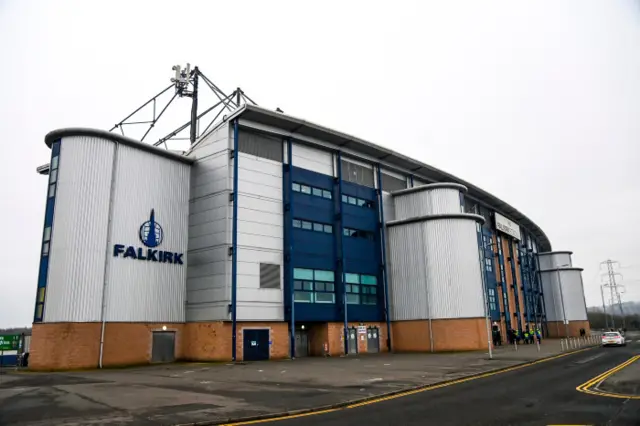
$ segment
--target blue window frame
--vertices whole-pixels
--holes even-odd
[[[294,301],[301,303],[335,303],[335,276],[334,271],[306,269],[302,268],[294,268]]]
[[[324,233],[330,234],[333,233],[333,227],[332,225],[315,222],[299,219],[293,219],[292,224],[294,228]]]
[[[489,302],[489,306],[491,311],[497,311],[497,306],[495,289],[491,288],[488,289]]]
[[[348,304],[376,305],[377,301],[377,276],[351,273],[344,273],[345,289]]]
[[[376,204],[372,201],[366,200],[364,199],[343,194],[342,197],[342,203],[348,204],[361,207],[370,208],[374,208]]]
[[[369,240],[373,240],[374,239],[374,235],[372,232],[353,229],[344,227],[343,230],[344,236],[356,238],[361,238]]]
[[[328,199],[332,199],[332,192],[328,190],[307,185],[298,183],[292,183],[292,191],[297,192],[322,198]]]

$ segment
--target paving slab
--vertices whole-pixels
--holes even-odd
[[[534,345],[498,347],[490,360],[486,351],[457,353],[415,354],[385,354],[244,363],[182,363],[131,368],[59,373],[10,373],[0,377],[0,424],[38,426],[47,424],[78,425],[170,425],[203,422],[223,422],[229,419],[270,414],[337,404],[418,386],[426,385],[520,364],[560,353],[560,343],[556,340],[546,340],[539,349]]]

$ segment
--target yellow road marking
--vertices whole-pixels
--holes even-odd
[[[598,390],[592,390],[591,388],[617,372],[621,370],[639,359],[640,359],[640,355],[636,355],[619,365],[599,375],[576,387],[576,390],[588,394],[623,399],[629,399],[640,400],[640,396],[636,395],[629,395],[606,392]]]
[[[395,394],[372,399],[362,402],[347,404],[341,407],[309,412],[300,414],[286,415],[265,419],[243,421],[228,423],[219,426],[239,426],[281,421],[296,418],[314,415],[324,414],[341,410],[355,408],[424,392],[442,388],[500,374],[525,368],[534,365],[561,358],[588,350],[593,348],[585,348],[576,351],[565,353],[524,364],[518,365],[500,370],[458,379],[439,384],[429,385],[415,389]]]

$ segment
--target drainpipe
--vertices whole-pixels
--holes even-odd
[[[237,246],[238,224],[237,216],[238,214],[238,166],[239,156],[238,145],[239,137],[238,122],[237,118],[234,122],[233,159],[234,159],[233,170],[233,194],[232,227],[232,267],[231,300],[232,332],[232,361],[236,362],[237,326]]]
[[[292,234],[293,232],[292,222],[294,219],[294,209],[292,199],[292,142],[290,138],[287,139],[287,164],[288,172],[286,173],[284,194],[285,210],[285,228],[287,231],[288,241],[286,242],[288,246],[288,260],[286,272],[289,284],[290,314],[290,349],[291,359],[295,358],[295,299],[293,269],[294,242]]]
[[[342,201],[343,185],[341,167],[341,152],[337,152],[337,159],[338,191],[338,201],[339,211],[338,213],[340,222],[339,237],[340,261],[341,265],[340,272],[340,281],[342,285],[344,317],[344,328],[343,332],[344,336],[344,347],[345,355],[348,355],[349,351],[348,310],[347,298],[345,280],[345,272],[346,268],[344,250],[344,232],[342,208]]]
[[[390,353],[392,346],[391,340],[390,323],[389,296],[387,271],[386,266],[386,235],[384,213],[382,188],[381,171],[380,165],[378,164],[377,169],[378,191],[378,198],[380,218],[380,226],[381,230],[380,234],[381,240],[382,269],[384,290],[384,304],[387,333],[387,348]]]

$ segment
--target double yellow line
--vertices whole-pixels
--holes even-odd
[[[593,348],[585,348],[569,352],[564,353],[530,362],[488,372],[473,375],[436,384],[421,386],[417,388],[377,397],[358,402],[348,402],[334,408],[317,409],[318,411],[311,410],[300,413],[284,414],[266,418],[251,420],[239,420],[234,422],[222,424],[219,426],[241,426],[275,422],[297,418],[330,413],[346,409],[350,409],[403,397],[446,387],[513,371],[553,360],[585,351]]]
[[[634,395],[627,395],[601,391],[597,390],[592,390],[591,388],[634,362],[640,358],[640,355],[636,355],[623,363],[599,375],[576,387],[576,390],[587,394],[610,397],[624,399],[640,399],[640,396]]]

